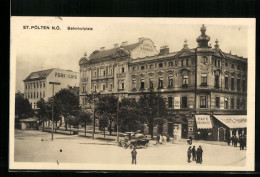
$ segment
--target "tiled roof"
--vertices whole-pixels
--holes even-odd
[[[112,57],[117,50],[121,48],[125,49],[126,50],[130,51],[137,47],[140,44],[138,43],[133,43],[135,44],[125,45],[127,46],[122,46],[115,48],[110,49],[102,51],[97,51],[99,50],[94,51],[90,57],[89,56],[90,60],[94,60],[106,58]]]
[[[235,55],[231,55],[233,54],[223,52],[226,57],[233,59],[237,59],[241,60],[242,59],[246,59],[246,58]]]
[[[47,69],[49,70],[45,70],[34,72],[33,72],[23,81],[28,81],[35,80],[44,79],[55,69]]]

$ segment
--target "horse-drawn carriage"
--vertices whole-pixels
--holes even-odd
[[[144,135],[139,133],[131,132],[127,132],[123,134],[124,138],[119,142],[119,145],[125,148],[129,148],[128,147],[131,149],[139,147],[142,147],[147,148],[149,145],[149,139]]]

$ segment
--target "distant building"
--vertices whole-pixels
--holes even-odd
[[[168,46],[163,46],[158,52],[152,40],[147,38],[140,38],[135,44],[129,44],[124,41],[121,45],[115,44],[114,48],[105,50],[104,46],[94,52],[89,57],[85,56],[81,58],[79,62],[80,68],[80,103],[82,106],[86,105],[87,96],[94,91],[104,94],[115,94],[124,97],[138,98],[142,93],[152,91],[165,97],[167,101],[168,115],[157,119],[154,129],[155,134],[160,133],[179,138],[187,138],[190,136],[197,139],[217,140],[222,141],[234,134],[246,133],[247,93],[247,58],[241,57],[221,50],[217,39],[213,48],[208,44],[210,37],[206,35],[206,27],[203,25],[200,30],[201,34],[196,40],[199,45],[195,48],[189,48],[186,39],[181,51],[169,52]],[[220,115],[235,115],[229,117]]]
[[[53,68],[53,69],[44,70],[40,71],[32,72],[24,81],[24,98],[28,99],[31,104],[33,109],[37,109],[37,101],[42,98],[47,101],[48,99],[49,98],[53,96],[53,90],[55,95],[59,90],[63,88],[67,88],[78,87],[79,85],[79,74],[78,72],[74,72],[70,70],[65,70]],[[54,85],[54,88],[52,82],[56,82],[60,84],[61,85]]]

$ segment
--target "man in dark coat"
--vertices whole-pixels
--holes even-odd
[[[196,156],[197,154],[196,163],[200,163],[200,149],[198,148],[197,147]]]
[[[192,162],[191,161],[190,158],[191,160],[191,152],[192,154],[191,146],[189,146],[187,153],[188,159],[188,163]]]
[[[192,145],[192,137],[190,135],[189,139],[189,141],[190,139],[189,144]]]
[[[193,146],[192,151],[192,160],[195,161],[196,161],[196,151],[195,146]]]
[[[203,158],[203,151],[201,146],[199,146],[200,150],[200,163],[202,163],[202,158],[203,160],[202,156]]]
[[[132,157],[132,164],[136,164],[136,160],[137,152],[135,148],[134,148],[131,153]]]

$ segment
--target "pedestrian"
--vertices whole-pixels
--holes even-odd
[[[196,163],[200,163],[200,149],[198,148],[197,147],[196,156],[197,154]]]
[[[232,144],[233,147],[234,145],[234,136],[233,134],[231,138]]]
[[[156,144],[158,144],[160,139],[160,135],[158,133],[157,135]]]
[[[132,164],[136,164],[136,160],[137,152],[135,148],[134,148],[131,153],[132,157]]]
[[[196,151],[195,146],[193,146],[192,151],[192,161],[196,161]]]
[[[189,139],[190,141],[189,142],[191,146],[192,144],[192,137],[190,135]]]
[[[234,147],[238,147],[237,146],[238,139],[236,135],[234,137]]]
[[[188,159],[188,163],[192,162],[191,161],[190,158],[191,160],[191,152],[192,154],[191,146],[189,146],[187,153]]]
[[[240,150],[244,149],[243,146],[243,138],[241,134],[239,137],[239,140]]]
[[[230,139],[231,141],[230,137],[227,137],[227,143],[229,147],[230,145]]]
[[[203,160],[202,156],[203,158],[203,150],[201,146],[199,146],[200,150],[200,163],[202,163],[202,158]]]

